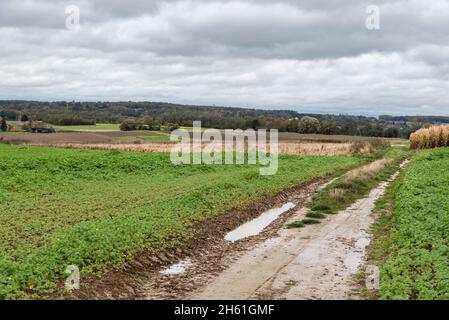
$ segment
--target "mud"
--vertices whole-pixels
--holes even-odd
[[[235,242],[249,237],[254,236],[260,233],[275,220],[282,214],[291,209],[297,206],[290,201],[279,208],[274,208],[267,211],[262,214],[256,218],[240,226],[234,230],[225,235],[225,240],[232,242]]]
[[[167,268],[160,271],[161,274],[166,275],[177,275],[185,272],[187,268],[189,268],[192,264],[191,260],[190,259],[186,259],[172,265]]]
[[[259,244],[244,254],[217,277],[206,286],[186,296],[191,299],[357,299],[353,279],[354,274],[358,271],[364,261],[365,249],[370,241],[369,229],[373,222],[372,212],[375,202],[384,192],[388,185],[398,174],[394,174],[387,182],[382,183],[365,198],[357,201],[348,208],[335,215],[328,216],[321,224],[309,226],[302,229],[291,229],[281,228],[275,236]],[[303,218],[307,211],[304,207],[294,213],[287,223]]]

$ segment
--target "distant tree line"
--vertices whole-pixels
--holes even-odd
[[[44,121],[55,125],[95,125],[96,123],[95,117],[94,119],[92,119],[84,118],[80,116],[76,115],[56,115],[52,116],[49,116],[45,117]]]
[[[30,119],[57,125],[89,125],[97,123],[120,123],[122,130],[157,130],[192,125],[193,121],[200,120],[203,127],[218,128],[241,129],[254,128],[278,129],[283,132],[316,133],[330,135],[342,134],[347,135],[382,137],[400,137],[407,138],[413,132],[420,128],[442,121],[449,123],[449,117],[414,117],[410,116],[398,117],[384,115],[378,118],[363,116],[310,114],[286,110],[265,110],[246,108],[237,108],[210,106],[198,106],[151,102],[68,102],[64,101],[52,102],[5,100],[0,102],[0,117],[14,121],[26,121]]]
[[[156,119],[155,119],[150,116],[144,116],[139,118],[128,118],[124,120],[120,124],[120,130],[123,131],[146,130],[158,131],[162,130],[163,131],[171,131],[175,130],[179,128],[179,124],[166,123],[162,123]]]

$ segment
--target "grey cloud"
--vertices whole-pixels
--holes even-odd
[[[448,55],[449,51],[449,2],[445,0],[426,1],[422,0],[372,1],[349,0],[345,1],[330,0],[281,1],[255,0],[226,1],[194,0],[151,1],[87,0],[62,1],[38,0],[21,1],[3,0],[0,5],[0,98],[41,99],[119,100],[140,99],[180,102],[283,108],[287,107],[307,111],[365,113],[449,113]],[[80,6],[82,26],[78,32],[65,30],[64,11],[68,3]],[[366,8],[368,4],[378,4],[381,9],[381,30],[371,32],[365,28]]]

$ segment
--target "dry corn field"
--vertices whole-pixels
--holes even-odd
[[[410,144],[411,148],[416,149],[427,149],[431,148],[449,146],[449,125],[444,125],[440,126],[433,126],[428,128],[424,128],[417,131],[413,133],[410,137]]]
[[[348,155],[354,152],[354,143],[278,143],[278,149],[280,154],[314,156],[337,156]],[[91,144],[69,143],[63,143],[61,144],[44,144],[47,146],[62,148],[68,148],[102,150],[132,151],[139,152],[170,152],[174,144],[166,143],[131,144]],[[372,147],[368,144],[360,148],[359,152],[364,153],[368,153],[372,151]],[[37,146],[40,144],[32,144]],[[205,144],[203,146],[204,149]]]

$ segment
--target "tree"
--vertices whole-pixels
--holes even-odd
[[[320,129],[320,133],[327,135],[331,135],[336,134],[338,133],[338,129],[336,124],[335,121],[331,120],[325,120],[321,122]]]
[[[299,123],[299,127],[298,129],[299,133],[310,134],[319,132],[320,124],[319,120],[315,118],[307,116],[303,116],[305,117],[302,117]]]
[[[177,124],[167,123],[164,127],[165,130],[168,131],[173,131],[179,128],[179,125]]]
[[[123,131],[131,131],[136,130],[136,125],[135,120],[131,119],[125,119],[120,125],[120,130]]]
[[[245,127],[248,128],[250,128],[256,130],[259,128],[260,124],[259,120],[256,118],[252,118],[254,119],[247,119],[245,123]]]
[[[298,132],[299,128],[299,121],[296,119],[291,119],[293,120],[289,120],[287,125],[286,130],[289,132]]]
[[[358,131],[358,124],[356,120],[352,119],[351,119],[343,125],[342,132],[343,134],[352,135],[357,135]]]
[[[395,138],[399,137],[399,129],[397,128],[390,127],[383,130],[383,137],[391,138]]]
[[[151,116],[146,115],[142,117],[141,120],[142,123],[144,128],[148,130],[151,130],[153,126],[153,120]]]
[[[8,130],[8,126],[6,122],[6,119],[3,117],[0,123],[0,129],[2,132],[6,132]]]
[[[34,126],[33,119],[30,117],[29,116],[28,125],[29,131],[32,132]]]

